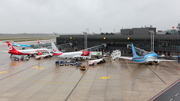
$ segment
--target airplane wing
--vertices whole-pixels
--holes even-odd
[[[156,59],[161,62],[164,61],[176,61],[178,60],[173,60],[161,59]]]
[[[123,59],[132,60],[134,58],[132,57],[125,57],[121,56],[118,58]]]
[[[83,56],[76,55],[71,58],[76,58],[81,57]]]
[[[76,55],[72,57],[73,59],[80,58],[84,58],[82,59],[86,58],[86,56],[82,56]]]
[[[178,60],[173,60],[161,59],[146,59],[146,62],[157,62],[170,61],[176,61]]]

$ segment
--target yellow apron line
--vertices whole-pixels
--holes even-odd
[[[0,73],[7,73],[7,71],[3,71],[1,72]]]

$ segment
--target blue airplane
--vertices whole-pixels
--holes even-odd
[[[31,45],[29,45],[17,44],[14,42],[12,42],[12,46],[16,46],[23,47],[31,47]]]
[[[154,52],[152,52],[148,54],[142,56],[138,56],[136,53],[136,52],[132,43],[131,42],[132,49],[133,57],[124,57],[122,56],[119,58],[131,60],[136,63],[143,63],[148,64],[146,63],[150,64],[154,63],[157,64],[162,61],[177,61],[175,60],[168,60],[162,59],[164,60],[160,59],[157,59],[158,55]]]
[[[31,47],[31,45],[29,45],[17,44],[14,42],[12,42],[12,46],[16,46],[25,48],[26,47]],[[43,44],[38,40],[40,39],[37,39],[38,43],[39,44]]]

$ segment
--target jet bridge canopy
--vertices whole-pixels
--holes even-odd
[[[72,43],[68,43],[64,44],[56,45],[58,49],[59,48],[63,48],[72,46]]]
[[[33,45],[32,44],[32,48],[47,47],[52,45],[50,44],[52,43],[44,43],[46,44]],[[68,43],[64,44],[56,45],[58,49],[59,48],[63,48],[72,46],[72,43]]]
[[[44,43],[44,44],[32,45],[30,46],[33,48],[37,48],[44,47],[51,46],[51,43]]]
[[[85,49],[83,50],[91,51],[101,49],[107,46],[106,44],[102,44],[95,46]]]
[[[144,49],[140,49],[140,48],[134,46],[134,47],[136,51],[137,52],[141,55],[145,55],[149,53],[150,52],[145,51]],[[127,48],[132,48],[131,44],[127,44]]]

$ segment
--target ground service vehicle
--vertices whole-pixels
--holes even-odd
[[[80,67],[81,65],[80,61],[79,63],[78,61],[76,64],[76,67]]]
[[[55,64],[58,65],[59,65],[59,61],[55,61]]]
[[[100,59],[92,60],[88,62],[89,66],[96,65],[94,64],[104,63],[105,59],[101,58]]]
[[[41,55],[37,55],[34,57],[38,60],[39,59],[45,58],[52,57],[52,54],[45,54]]]
[[[64,61],[60,61],[60,66],[64,66]]]
[[[80,70],[85,71],[86,69],[87,68],[83,65],[81,65],[80,68]]]
[[[24,61],[24,60],[28,61],[29,60],[29,56],[25,55],[24,55],[22,56],[21,56],[20,60]]]
[[[15,61],[19,61],[19,58],[17,57],[13,57],[14,62]]]
[[[65,63],[65,66],[68,66],[69,64],[69,62],[67,60]]]
[[[74,67],[75,63],[74,61],[70,61],[70,65],[73,65]]]

